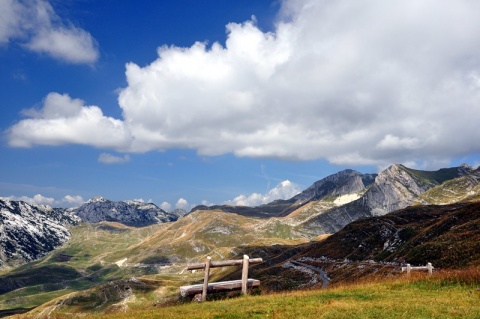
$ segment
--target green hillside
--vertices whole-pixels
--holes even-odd
[[[470,174],[453,179],[449,180],[421,194],[417,199],[417,204],[450,204],[461,201],[478,201],[480,198],[480,168],[478,168]]]
[[[412,274],[411,278],[403,274],[394,279],[372,281],[340,286],[323,290],[311,290],[277,293],[263,292],[259,295],[224,300],[210,301],[203,303],[185,303],[163,307],[158,305],[155,300],[148,300],[148,294],[134,287],[136,297],[116,305],[117,311],[108,313],[98,311],[82,318],[113,318],[117,319],[130,318],[249,318],[356,318],[478,318],[480,314],[480,293],[477,288],[480,277],[479,269],[470,269],[459,272],[437,271],[431,278],[423,273]],[[82,306],[93,300],[86,297],[82,303],[80,299],[75,307],[62,308],[60,300],[38,308],[27,315],[18,316],[18,318],[29,319],[50,315],[54,318],[70,318],[75,315],[80,315]],[[96,303],[101,303],[103,298],[99,297]]]

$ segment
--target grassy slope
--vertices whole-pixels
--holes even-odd
[[[457,167],[449,168],[445,168],[435,171],[425,171],[408,168],[402,165],[402,168],[418,180],[428,185],[432,185],[432,186],[441,184],[449,180],[454,179],[459,177],[459,172]]]
[[[95,293],[105,283],[141,276],[156,280],[160,290],[165,295],[176,294],[179,286],[187,281],[199,280],[198,276],[188,276],[182,274],[187,262],[198,262],[210,254],[214,260],[227,259],[235,255],[241,255],[245,252],[238,246],[246,244],[258,245],[297,244],[306,240],[289,240],[291,234],[289,226],[280,227],[276,224],[263,227],[259,226],[259,220],[228,213],[212,211],[198,211],[180,219],[178,222],[139,228],[128,227],[117,223],[103,223],[94,225],[84,224],[72,229],[72,239],[67,243],[41,260],[27,264],[4,274],[0,279],[0,309],[25,308],[34,307],[53,299],[73,292],[90,289]],[[124,260],[124,264],[120,267],[115,264]],[[264,219],[261,223],[271,223]]]
[[[449,204],[461,201],[478,201],[480,194],[480,168],[471,174],[463,176],[444,182],[444,183],[433,188],[420,195],[417,200],[418,204]]]
[[[114,259],[109,255],[139,242],[146,236],[163,227],[162,225],[140,228],[132,228],[113,223],[106,223],[98,225],[89,225],[85,224],[71,229],[72,233],[72,239],[61,247],[42,259],[22,266],[5,273],[0,278],[1,287],[0,292],[0,309],[33,307],[52,299],[72,292],[90,288],[103,282],[117,278],[121,278],[123,275],[120,268],[114,264]]]
[[[154,318],[338,318],[478,318],[480,314],[480,292],[476,290],[480,277],[480,269],[473,268],[462,272],[437,272],[431,278],[421,273],[415,273],[409,278],[403,275],[394,279],[353,284],[322,290],[312,290],[270,294],[207,302],[202,304],[190,303],[167,307],[158,307],[151,303],[139,303],[132,300],[126,303],[123,313],[99,313],[82,318],[137,318],[141,319]],[[38,309],[31,314],[17,317],[25,319],[34,318],[42,310]],[[64,317],[61,312],[57,312],[54,318],[68,318],[66,313]]]

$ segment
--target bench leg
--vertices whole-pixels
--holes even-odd
[[[249,262],[249,256],[245,255],[244,255],[243,259],[242,276],[242,285],[241,290],[243,295],[246,295],[247,293],[248,274]]]
[[[210,270],[211,258],[209,255],[205,264],[205,274],[203,288],[202,296],[201,301],[205,301],[206,299],[207,292],[208,286],[209,276]]]

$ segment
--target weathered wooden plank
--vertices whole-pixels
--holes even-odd
[[[242,280],[231,280],[233,281],[228,281],[208,283],[207,292],[209,293],[229,291],[236,290],[240,290],[242,287]],[[181,286],[180,289],[181,296],[185,297],[185,296],[197,294],[203,292],[203,284],[198,284],[196,285]],[[247,281],[247,287],[251,288],[260,286],[260,280],[252,279],[249,278]]]
[[[243,264],[243,259],[238,260],[217,261],[211,261],[210,266],[210,268],[215,268],[228,266],[241,265]],[[204,269],[206,265],[205,263],[193,263],[195,264],[190,264],[187,266],[187,270]],[[264,262],[262,258],[251,258],[253,259],[249,259],[249,264],[256,264]]]

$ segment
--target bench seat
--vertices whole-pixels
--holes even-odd
[[[208,283],[207,293],[220,292],[230,291],[235,290],[240,290],[242,285],[242,280],[234,280],[230,281],[227,281]],[[193,295],[195,294],[202,293],[203,289],[203,284],[197,284],[195,285],[181,286],[180,289],[181,296],[185,297],[189,295]],[[260,280],[254,279],[248,279],[247,284],[248,288],[256,287],[260,286]]]

